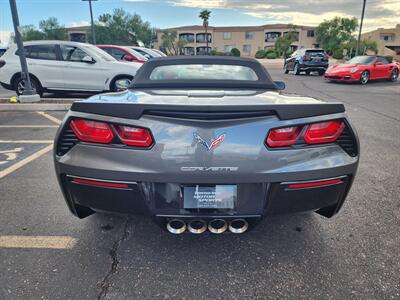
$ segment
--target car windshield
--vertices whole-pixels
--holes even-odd
[[[366,65],[370,64],[374,62],[375,58],[374,56],[358,56],[351,59],[344,63],[347,64],[361,64]]]
[[[257,81],[259,76],[250,68],[246,66],[237,65],[197,64],[184,64],[182,65],[165,65],[154,68],[150,75],[150,80],[234,80]]]
[[[138,59],[143,61],[147,61],[149,59],[137,51],[129,47],[124,48],[131,53]]]
[[[103,50],[100,49],[95,46],[89,45],[83,45],[82,48],[89,51],[92,54],[96,55],[96,58],[105,61],[117,61],[114,58]]]

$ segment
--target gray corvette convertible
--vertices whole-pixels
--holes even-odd
[[[273,81],[265,68],[255,60],[229,57],[196,57],[186,58],[175,57],[150,60],[140,68],[127,91],[98,95],[73,104],[60,127],[55,140],[54,156],[56,173],[67,204],[73,214],[82,218],[99,211],[147,214],[170,233],[179,234],[187,231],[198,234],[208,231],[215,233],[243,233],[250,229],[265,215],[306,211],[314,211],[326,217],[332,217],[340,210],[353,182],[359,159],[359,144],[355,130],[346,116],[343,104],[322,101],[307,97],[281,94],[284,83]]]

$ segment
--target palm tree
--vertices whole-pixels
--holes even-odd
[[[203,20],[203,26],[205,30],[206,42],[206,52],[208,55],[208,36],[207,32],[208,26],[209,25],[208,21],[210,17],[211,11],[205,9],[200,12],[199,17],[200,18]]]

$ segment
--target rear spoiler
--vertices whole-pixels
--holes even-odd
[[[216,114],[223,116],[234,118],[235,115],[249,116],[277,115],[281,120],[285,120],[325,115],[339,113],[343,113],[345,110],[343,103],[295,104],[247,105],[177,105],[155,104],[121,103],[87,102],[75,102],[71,107],[71,111],[88,113],[121,118],[134,119],[138,119],[143,115],[153,115],[174,117],[196,115],[203,115],[202,119],[207,119],[207,113],[211,116]]]

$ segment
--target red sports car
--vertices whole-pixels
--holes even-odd
[[[399,75],[399,66],[395,63],[390,63],[384,56],[357,56],[344,63],[329,67],[324,76],[326,80],[333,81],[338,81],[359,82],[362,84],[366,84],[369,80],[382,79],[387,79],[391,81],[396,81]]]

